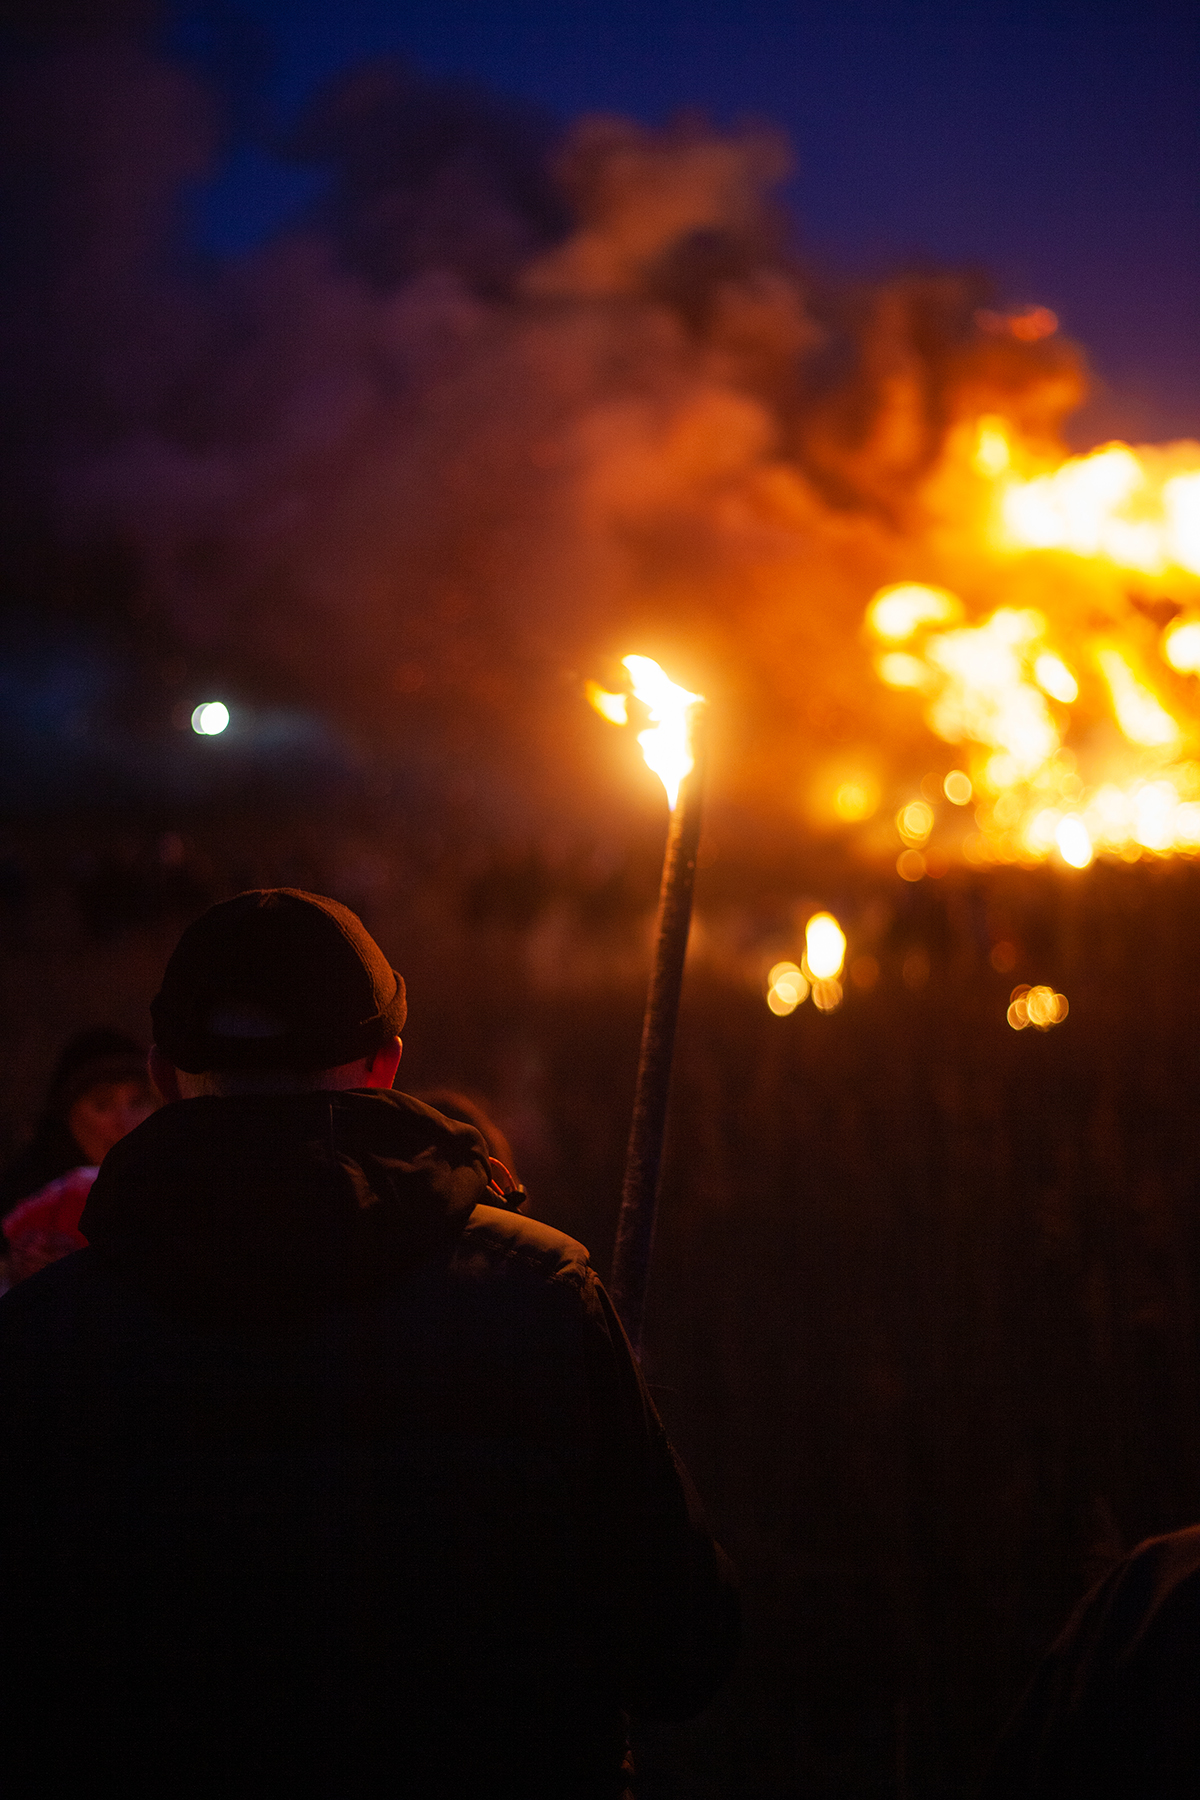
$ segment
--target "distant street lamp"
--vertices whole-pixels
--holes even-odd
[[[225,731],[230,721],[230,713],[225,704],[219,701],[209,701],[198,705],[191,714],[191,723],[193,731],[200,736],[210,737],[218,735]]]

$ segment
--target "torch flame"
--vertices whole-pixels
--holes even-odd
[[[705,699],[672,682],[658,663],[644,656],[627,655],[622,662],[629,674],[633,695],[648,708],[651,724],[638,735],[645,763],[661,779],[671,810],[675,809],[681,784],[694,766],[691,731],[693,709],[705,704]],[[587,697],[596,710],[611,723],[624,724],[628,719],[626,696],[607,692],[591,681],[587,685]]]
[[[603,689],[595,682],[589,680],[586,684],[586,695],[590,703],[610,724],[623,725],[628,724],[628,714],[626,697],[622,694],[611,693]]]

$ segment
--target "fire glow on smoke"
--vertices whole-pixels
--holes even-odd
[[[488,829],[532,831],[553,810],[592,830],[598,805],[572,752],[573,675],[614,642],[680,644],[725,723],[712,801],[746,844],[836,832],[861,858],[916,880],[952,863],[1168,855],[1200,851],[1200,444],[1066,456],[1061,429],[1088,389],[1083,359],[1044,306],[1003,312],[978,278],[937,271],[843,285],[806,274],[778,189],[791,168],[787,144],[766,126],[717,131],[691,114],[659,130],[614,118],[583,118],[552,144],[497,101],[376,67],[319,97],[298,137],[330,176],[330,202],[255,249],[225,260],[177,257],[177,204],[216,156],[210,100],[193,68],[89,43],[21,65],[13,109],[13,172],[46,236],[12,271],[13,381],[32,506],[64,542],[104,561],[117,545],[147,610],[186,662],[223,668],[346,725],[392,764],[444,770],[447,792],[473,791]]]
[[[1057,859],[1082,869],[1098,854],[1125,858],[1200,852],[1200,546],[1200,443],[1134,449],[1119,443],[1039,469],[1007,421],[993,415],[978,421],[960,473],[985,558],[990,607],[971,607],[952,589],[915,582],[889,585],[871,599],[865,621],[878,681],[920,703],[929,731],[956,749],[961,766],[899,809],[900,874],[914,880],[926,872],[928,845],[977,865]],[[837,799],[847,820],[866,815],[863,793],[851,780]],[[1123,595],[1129,613],[1121,624],[1107,600],[1114,589]]]

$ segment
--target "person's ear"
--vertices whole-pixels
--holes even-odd
[[[402,1055],[402,1040],[397,1036],[381,1047],[370,1057],[366,1059],[366,1077],[363,1085],[372,1088],[392,1088]]]
[[[150,1049],[148,1060],[148,1070],[151,1082],[164,1102],[173,1102],[182,1099],[177,1069],[165,1056],[156,1045]]]

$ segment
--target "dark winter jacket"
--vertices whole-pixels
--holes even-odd
[[[478,1136],[395,1092],[188,1100],[162,1109],[109,1152],[80,1223],[90,1246],[37,1274],[0,1301],[0,1519],[15,1575],[0,1598],[9,1792],[166,1791],[177,1797],[517,1795],[526,1800],[620,1794],[626,1713],[678,1718],[703,1707],[729,1670],[737,1627],[731,1582],[584,1249],[560,1233],[485,1204],[487,1168]]]
[[[1192,1800],[1200,1790],[1200,1525],[1139,1544],[1085,1599],[1046,1658],[1005,1733],[985,1790],[987,1800]]]

